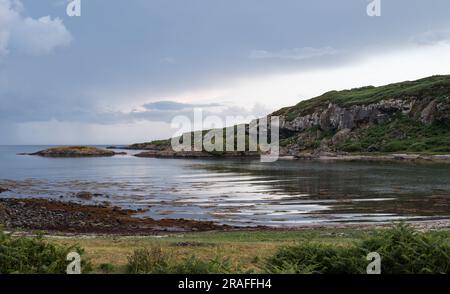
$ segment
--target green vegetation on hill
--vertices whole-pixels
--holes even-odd
[[[239,134],[238,126],[232,126],[227,128],[210,130],[204,130],[200,133],[202,133],[203,142],[198,143],[202,145],[202,152],[207,153],[211,155],[219,157],[228,155],[231,153],[227,148],[227,132],[234,128],[233,142],[234,150],[238,150],[238,132]],[[127,146],[131,149],[150,150],[160,150],[171,149],[171,139],[164,140],[159,140],[143,143],[138,143]],[[213,144],[222,144],[222,151],[207,151],[205,147],[206,142]],[[244,127],[245,131],[244,137],[246,146],[247,155],[251,153],[248,152],[249,146],[249,125],[245,123]],[[198,134],[201,132],[191,132],[186,134],[191,135],[191,150],[194,150],[194,146],[196,146],[197,140],[196,134]],[[208,132],[210,135],[214,135],[210,141],[207,137]],[[220,137],[219,133],[214,134],[213,131],[221,131],[222,137]],[[183,143],[184,136],[179,138],[179,142]],[[244,153],[245,151],[234,153],[237,154]],[[220,139],[220,142],[216,141]]]
[[[380,124],[374,124],[366,128],[359,129],[355,132],[355,136],[343,143],[337,146],[337,149],[348,152],[363,152],[367,151],[376,152],[397,152],[402,151],[419,153],[422,152],[450,152],[450,123],[435,123],[431,125],[427,125],[403,115],[399,115],[396,119]]]
[[[391,84],[379,87],[369,86],[347,90],[339,91],[331,91],[317,97],[303,101],[294,106],[283,108],[272,115],[285,115],[287,120],[291,120],[296,117],[305,115],[314,111],[315,109],[327,107],[331,103],[336,104],[342,107],[346,107],[354,105],[365,105],[379,102],[385,99],[406,99],[412,97],[433,97],[437,99],[444,99],[449,97],[450,93],[450,75],[443,76],[434,76],[418,80]]]

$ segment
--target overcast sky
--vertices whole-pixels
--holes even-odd
[[[202,108],[206,114],[260,116],[330,90],[411,80],[435,74],[450,74],[450,0],[381,0],[381,17],[369,17],[366,12],[368,0],[129,0],[82,0],[81,17],[66,16],[67,0],[0,0],[0,144],[120,144],[146,141],[170,136],[177,130],[170,127],[171,118],[179,114],[191,116],[193,108]]]

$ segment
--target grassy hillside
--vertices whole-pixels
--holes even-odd
[[[383,153],[402,152],[425,153],[450,153],[450,76],[433,76],[428,78],[376,87],[372,86],[342,91],[332,91],[315,98],[301,102],[295,106],[282,109],[273,114],[284,117],[288,124],[296,122],[294,120],[314,113],[320,116],[321,121],[324,114],[329,121],[340,119],[340,116],[327,113],[330,104],[336,105],[341,108],[347,110],[351,117],[357,118],[361,111],[372,111],[374,105],[384,105],[378,113],[374,111],[367,121],[355,121],[354,127],[344,134],[338,134],[341,129],[337,128],[325,129],[316,125],[300,132],[294,133],[281,141],[281,145],[294,152],[312,151],[357,152],[379,152]],[[411,106],[405,113],[402,108],[393,109],[387,101],[403,101]],[[368,110],[351,110],[358,107],[372,105]],[[377,121],[377,115],[386,115],[384,119]]]
[[[350,138],[344,143],[337,146],[338,150],[349,152],[383,152],[387,153],[394,152],[410,152],[419,153],[423,152],[428,153],[446,153],[450,152],[450,124],[446,123],[437,123],[430,125],[425,125],[417,121],[404,116],[401,116],[389,122],[372,126],[362,129],[356,131],[354,137]]]
[[[433,97],[437,99],[447,99],[450,95],[450,75],[434,76],[414,81],[401,82],[378,87],[370,86],[340,91],[331,91],[317,97],[303,101],[294,106],[281,109],[272,115],[285,115],[288,121],[296,117],[305,115],[313,112],[317,109],[327,107],[328,103],[333,103],[343,107],[355,105],[368,104],[376,103],[385,99],[406,99],[412,97]]]

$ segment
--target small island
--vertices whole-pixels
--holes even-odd
[[[116,155],[125,155],[125,152],[116,152],[109,150],[101,149],[96,147],[84,146],[65,146],[63,147],[54,147],[33,153],[29,153],[21,154],[19,155],[32,155],[46,157],[110,157]]]

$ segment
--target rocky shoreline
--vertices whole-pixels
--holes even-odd
[[[327,152],[309,153],[299,153],[295,155],[291,155],[281,152],[279,159],[282,160],[296,160],[300,161],[305,160],[330,161],[353,161],[376,162],[400,162],[423,163],[445,163],[450,164],[450,154],[438,154],[434,155],[428,154],[403,154],[399,153],[387,154],[364,154],[342,153]],[[174,158],[197,159],[257,159],[261,156],[258,154],[249,154],[248,152],[240,153],[233,152],[216,155],[204,152],[175,152],[171,150],[147,150],[136,154],[133,156],[147,158]]]
[[[297,156],[287,156],[285,157],[298,160],[309,160],[332,161],[345,161],[388,162],[400,162],[423,163],[450,163],[450,154],[436,155],[412,154],[381,154],[377,155],[357,154],[349,154],[327,153],[313,154],[307,153],[302,154],[298,154]]]
[[[0,200],[0,224],[3,225],[8,229],[22,229],[30,231],[40,230],[41,231],[86,234],[142,235],[152,235],[164,232],[180,232],[226,230],[232,229],[232,227],[224,225],[218,225],[211,222],[204,222],[181,219],[168,219],[156,220],[148,218],[140,218],[132,217],[137,211],[125,210],[115,207],[86,205],[41,199],[21,199],[5,198]]]
[[[185,219],[166,219],[156,220],[149,218],[139,218],[133,217],[138,211],[120,209],[116,207],[104,206],[83,205],[75,203],[41,199],[30,199],[0,198],[0,226],[4,226],[8,230],[19,232],[30,233],[41,231],[49,235],[86,235],[149,236],[171,233],[205,232],[210,231],[299,231],[313,229],[352,229],[359,230],[388,227],[392,225],[391,223],[341,223],[319,224],[309,224],[293,227],[267,227],[263,226],[251,227],[236,227],[225,225],[220,225],[213,222],[189,220]],[[421,231],[450,229],[450,219],[439,219],[433,220],[407,221],[411,225]]]
[[[138,157],[151,158],[179,158],[194,159],[198,158],[202,159],[207,158],[214,159],[218,159],[223,158],[221,159],[244,158],[259,158],[261,154],[249,152],[226,152],[218,154],[210,153],[206,152],[188,151],[176,152],[172,150],[147,150],[134,155],[134,156]]]

